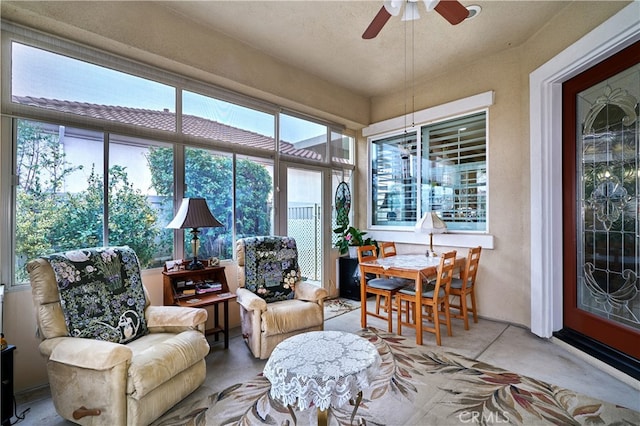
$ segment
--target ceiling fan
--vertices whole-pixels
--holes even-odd
[[[362,39],[370,39],[375,38],[390,18],[399,14],[404,4],[406,3],[405,12],[402,20],[411,20],[420,18],[417,8],[418,0],[385,0],[383,5],[371,23],[362,35]],[[428,12],[435,10],[437,12],[453,25],[458,24],[466,19],[469,15],[469,10],[456,0],[423,0]]]

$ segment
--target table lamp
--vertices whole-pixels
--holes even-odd
[[[429,248],[426,253],[426,257],[437,257],[437,255],[433,249],[433,233],[442,233],[446,232],[447,228],[445,222],[440,219],[437,215],[435,211],[431,211],[424,214],[421,219],[419,219],[415,226],[416,232],[429,233],[430,239],[429,244]]]
[[[198,234],[200,232],[198,228],[209,227],[221,227],[223,226],[211,213],[204,198],[183,198],[181,205],[175,217],[165,228],[180,229],[191,228],[192,238],[191,242],[193,254],[193,260],[185,267],[190,270],[203,269],[204,265],[197,258],[199,246]]]

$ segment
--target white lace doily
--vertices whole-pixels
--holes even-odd
[[[358,394],[358,392],[368,387],[375,376],[381,361],[378,352],[372,343],[354,334],[335,331],[315,331],[301,334],[288,338],[276,346],[264,368],[264,374],[271,383],[271,396],[290,406],[296,406],[301,411],[314,405],[321,410],[326,410],[330,405],[338,409]]]

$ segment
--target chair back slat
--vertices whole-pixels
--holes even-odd
[[[480,257],[481,253],[481,246],[477,246],[479,247],[470,248],[468,254],[464,270],[461,276],[462,282],[462,288],[464,291],[467,287],[471,287],[475,285],[476,278],[478,270]]]
[[[438,303],[439,292],[441,287],[445,289],[445,297],[448,297],[456,261],[457,252],[454,250],[441,255],[440,262],[437,271],[437,277],[433,297],[434,303]]]
[[[384,242],[380,243],[380,253],[383,259],[384,258],[389,257],[397,255],[397,253],[395,243],[395,242],[390,241],[392,242]]]
[[[371,261],[377,259],[377,250],[375,245],[365,245],[363,246],[358,246],[357,251],[358,259],[359,263]]]

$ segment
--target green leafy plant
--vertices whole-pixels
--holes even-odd
[[[369,237],[364,237],[367,233],[366,231],[362,231],[352,226],[345,225],[336,228],[332,231],[339,236],[334,246],[339,249],[341,255],[347,253],[350,246],[377,245],[378,242]]]

